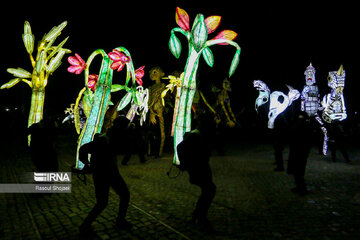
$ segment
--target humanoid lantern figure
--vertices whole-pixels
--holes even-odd
[[[149,100],[148,104],[150,113],[150,123],[154,125],[158,123],[159,121],[160,133],[160,145],[158,155],[160,157],[162,156],[165,139],[165,135],[164,116],[163,114],[164,110],[164,106],[162,103],[161,93],[165,90],[165,84],[161,82],[161,78],[164,77],[165,74],[161,68],[157,66],[158,67],[153,67],[149,72],[150,79],[155,82],[152,86],[149,87]]]
[[[315,76],[315,69],[312,65],[311,62],[310,64],[306,69],[304,73],[305,77],[306,84],[303,89],[301,95],[301,110],[305,112],[306,112],[309,117],[315,116],[320,106],[320,100],[319,96],[318,87],[317,85],[314,85],[316,81]]]
[[[323,108],[324,108],[322,116],[324,120],[328,123],[332,123],[334,121],[342,121],[347,118],[346,109],[344,100],[343,91],[345,84],[345,72],[343,69],[343,65],[341,65],[338,71],[333,71],[329,72],[328,79],[328,86],[331,88],[331,92],[323,97],[322,104]]]
[[[232,91],[231,90],[231,85],[230,81],[226,78],[225,78],[222,85],[223,87],[219,94],[218,94],[216,103],[215,107],[221,114],[219,115],[225,115],[226,121],[226,125],[230,127],[235,127],[236,123],[236,118],[233,112],[232,111],[230,103],[230,98],[228,92]]]
[[[306,84],[303,89],[301,95],[301,111],[306,112],[307,115],[310,119],[313,118],[320,124],[320,127],[324,135],[323,145],[322,150],[323,154],[326,155],[327,149],[327,142],[328,140],[327,131],[321,119],[317,113],[320,107],[320,96],[317,85],[314,85],[316,81],[315,76],[316,71],[315,70],[311,63],[310,64],[306,69],[304,73],[305,77]]]
[[[322,117],[324,121],[328,124],[330,144],[332,159],[334,161],[336,161],[336,149],[338,148],[342,153],[344,157],[346,162],[350,162],[349,157],[345,149],[344,140],[343,138],[344,132],[341,122],[347,118],[347,116],[343,93],[344,85],[345,87],[345,72],[343,69],[343,65],[341,65],[338,71],[333,71],[329,72],[328,79],[328,85],[331,89],[331,92],[323,97],[322,104],[323,110]]]

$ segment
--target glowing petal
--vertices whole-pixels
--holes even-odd
[[[122,55],[125,55],[119,51],[115,49],[114,48],[113,52],[108,53],[109,58],[114,61],[121,61],[122,59]]]
[[[142,79],[142,78],[144,75],[144,70],[143,70],[145,66],[143,66],[139,68],[135,71],[136,82],[141,86],[143,84]]]
[[[192,42],[197,52],[199,52],[205,44],[207,40],[208,35],[207,30],[207,26],[206,28],[204,17],[202,14],[198,14],[196,18],[195,19],[194,24],[192,28],[191,34]]]
[[[84,68],[85,70],[86,65],[85,61],[76,53],[75,52],[75,57],[73,56],[69,56],[68,58],[68,62],[72,65],[76,66],[80,66]]]
[[[144,75],[144,70],[143,70],[145,66],[143,66],[139,68],[135,71],[135,74],[136,78],[142,78]]]
[[[169,47],[172,54],[178,59],[181,53],[182,48],[181,47],[181,43],[179,39],[177,38],[175,34],[171,34],[171,36],[169,42]]]
[[[175,19],[177,24],[183,29],[187,31],[190,31],[190,25],[189,16],[185,10],[178,7],[176,8],[176,12]]]
[[[142,86],[143,82],[141,78],[136,78],[136,83],[137,81],[138,85]]]
[[[82,68],[81,67],[72,65],[73,66],[68,67],[67,71],[71,73],[80,74],[82,72]]]
[[[220,24],[221,20],[221,16],[210,16],[205,19],[205,23],[207,28],[208,34],[209,34],[215,31]]]
[[[93,90],[94,92],[95,90],[96,84],[96,80],[89,80],[87,86],[88,88]]]
[[[120,71],[124,68],[125,64],[124,64],[120,61],[116,61],[111,64],[111,69],[116,70],[119,72]]]
[[[212,39],[212,40],[219,39],[230,40],[230,41],[235,39],[236,38],[238,34],[235,32],[231,30],[224,30],[220,32],[217,36]],[[227,43],[218,43],[218,45],[227,45]]]

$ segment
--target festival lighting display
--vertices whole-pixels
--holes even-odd
[[[7,89],[14,86],[21,81],[24,82],[30,86],[32,90],[30,110],[28,120],[28,127],[35,123],[39,122],[43,117],[43,112],[45,96],[45,88],[48,82],[49,76],[53,74],[56,69],[61,65],[61,61],[64,55],[71,52],[71,51],[62,47],[67,42],[68,37],[59,44],[54,46],[55,41],[67,24],[66,21],[57,26],[53,27],[38,43],[37,48],[37,53],[35,58],[33,57],[35,37],[32,33],[30,23],[25,20],[24,27],[24,33],[22,36],[26,50],[29,55],[31,63],[33,69],[31,73],[25,69],[19,68],[8,68],[7,71],[12,74],[15,78],[4,84],[0,88],[1,89]],[[30,135],[27,143],[30,145]]]
[[[85,166],[79,159],[79,150],[82,145],[92,141],[95,133],[101,133],[104,119],[108,106],[112,104],[110,100],[111,96],[111,92],[116,92],[124,89],[126,93],[120,101],[117,108],[119,112],[131,103],[130,108],[126,116],[131,122],[136,114],[141,115],[140,121],[141,125],[145,120],[148,108],[147,103],[148,90],[142,88],[142,78],[144,75],[144,66],[134,71],[133,61],[129,52],[125,47],[118,47],[108,54],[104,50],[100,49],[96,50],[91,54],[86,62],[77,54],[68,58],[68,62],[72,65],[68,69],[69,72],[79,74],[85,69],[85,86],[79,93],[72,111],[66,110],[69,112],[73,112],[76,131],[80,134],[78,141],[76,164],[75,168],[81,169]],[[124,85],[112,83],[113,74],[113,70],[121,71],[126,66],[127,71],[126,78]],[[89,74],[89,68],[94,58],[99,55],[103,58],[99,74]],[[79,108],[80,110],[80,105],[87,118],[85,123],[81,129]]]
[[[207,64],[212,67],[214,63],[214,58],[210,47],[214,45],[230,45],[236,48],[236,52],[231,64],[229,72],[229,77],[231,77],[238,65],[241,49],[238,44],[231,40],[236,39],[237,33],[231,30],[224,30],[208,41],[208,36],[216,30],[219,25],[221,20],[221,16],[211,16],[204,18],[203,14],[197,14],[191,29],[190,26],[190,21],[188,13],[183,9],[177,7],[175,17],[176,22],[179,27],[174,28],[171,30],[171,34],[169,42],[169,47],[172,54],[178,59],[180,56],[182,48],[180,40],[177,37],[175,33],[180,33],[184,35],[188,41],[188,57],[184,71],[184,75],[181,81],[179,92],[179,96],[176,100],[174,115],[175,122],[173,127],[174,131],[174,158],[173,163],[178,165],[179,163],[177,152],[177,145],[183,140],[183,136],[185,132],[191,131],[191,110],[193,99],[196,89],[196,75],[199,64],[199,60],[202,55]]]
[[[346,108],[344,100],[343,91],[345,84],[345,70],[343,70],[343,65],[341,65],[338,71],[333,71],[329,72],[328,77],[328,85],[331,89],[331,92],[323,97],[322,106],[324,108],[323,112],[322,117],[326,122],[330,123],[333,121],[342,121],[347,118]]]
[[[253,83],[254,87],[259,91],[259,95],[255,102],[255,107],[256,111],[262,105],[266,103],[270,100],[270,104],[268,116],[268,128],[273,130],[275,120],[277,116],[283,112],[287,107],[291,105],[293,101],[297,100],[300,96],[300,92],[288,85],[285,85],[289,88],[288,96],[279,91],[275,91],[270,94],[270,90],[264,82],[260,80],[254,80]]]

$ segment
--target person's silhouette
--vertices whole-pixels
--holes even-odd
[[[54,122],[51,119],[44,119],[39,122],[32,125],[28,128],[28,133],[31,137],[30,148],[30,155],[33,163],[37,172],[58,172],[58,164],[56,152],[55,148],[56,130]]]
[[[80,232],[85,233],[92,232],[91,224],[102,211],[106,208],[108,201],[110,187],[112,187],[119,196],[120,200],[117,220],[116,222],[118,229],[129,229],[133,226],[125,219],[130,199],[130,193],[126,184],[119,172],[116,161],[116,154],[114,150],[113,144],[116,140],[112,139],[118,134],[111,133],[113,134],[96,134],[93,141],[84,145],[80,149],[80,159],[85,165],[89,165],[93,172],[93,177],[95,189],[96,203],[80,227]],[[91,154],[91,163],[88,162],[88,154]]]
[[[209,209],[216,192],[216,187],[213,182],[211,169],[209,163],[211,152],[211,135],[214,131],[216,125],[211,120],[211,116],[203,114],[198,117],[197,128],[190,132],[185,133],[183,141],[178,145],[177,149],[180,162],[180,168],[187,171],[189,175],[189,179],[190,183],[198,186],[202,189],[194,211],[192,220],[205,230],[212,230],[213,228],[208,220],[207,215]]]

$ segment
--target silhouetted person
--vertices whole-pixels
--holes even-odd
[[[136,154],[139,156],[141,164],[146,162],[145,156],[146,146],[145,134],[143,130],[139,125],[137,120],[135,119],[132,123],[128,124],[128,126],[125,131],[123,135],[121,135],[124,140],[124,151],[125,155],[122,161],[122,165],[127,165],[131,157],[131,155]]]
[[[112,133],[105,135],[96,134],[93,141],[84,145],[80,149],[80,160],[87,165],[89,165],[87,158],[88,154],[91,153],[91,158],[90,167],[93,171],[93,178],[95,189],[96,203],[80,227],[80,233],[92,232],[91,224],[104,209],[106,208],[108,201],[110,187],[112,187],[119,196],[120,198],[118,214],[116,223],[118,228],[123,229],[129,229],[133,226],[125,220],[130,198],[130,193],[126,184],[119,172],[116,161],[116,153],[114,149],[115,140],[113,139],[117,134]]]
[[[344,128],[342,122],[337,121],[333,121],[331,124],[327,124],[327,127],[329,135],[329,148],[331,152],[331,158],[333,162],[336,162],[336,153],[338,149],[342,154],[346,163],[350,163],[351,162],[345,147],[345,139],[344,137],[345,133]]]
[[[180,162],[180,168],[187,171],[189,175],[189,180],[191,184],[195,184],[201,188],[201,194],[197,202],[193,215],[193,221],[206,230],[212,230],[212,226],[208,220],[207,215],[209,209],[216,192],[216,187],[213,182],[211,169],[209,163],[211,151],[211,135],[214,131],[213,122],[210,120],[214,117],[211,115],[201,115],[197,118],[199,122],[197,128],[189,132],[185,133],[183,141],[178,145],[177,149]]]
[[[309,118],[304,112],[300,112],[294,120],[292,124],[291,131],[290,149],[289,156],[288,166],[287,173],[293,175],[295,183],[295,188],[291,189],[291,191],[300,195],[305,195],[308,193],[304,177],[305,175],[307,160],[310,152],[312,141],[308,138],[312,136],[313,128]]]
[[[58,172],[58,163],[55,148],[56,131],[55,124],[52,120],[48,119],[44,119],[39,122],[32,125],[28,128],[28,132],[31,136],[30,149],[30,155],[33,163],[37,172]]]
[[[274,163],[276,166],[274,170],[275,171],[284,171],[284,166],[283,153],[285,146],[287,142],[288,123],[284,116],[285,113],[283,111],[276,119],[274,125],[274,129],[270,130],[272,135],[274,152],[275,161]]]

